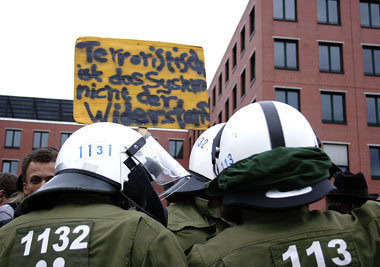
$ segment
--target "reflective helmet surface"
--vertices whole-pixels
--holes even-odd
[[[251,156],[257,154],[273,149],[279,146],[290,147],[318,147],[318,142],[315,133],[307,120],[300,112],[289,105],[275,101],[262,101],[245,106],[232,115],[223,130],[220,142],[220,152],[218,160],[218,168],[221,171],[236,162]]]
[[[192,148],[189,161],[189,170],[191,174],[190,180],[188,181],[176,191],[173,195],[173,197],[180,194],[193,192],[203,190],[205,189],[205,182],[213,180],[216,176],[214,169],[214,165],[212,162],[212,156],[213,142],[215,137],[223,126],[226,124],[222,123],[211,127],[208,129],[199,136],[195,142]]]
[[[215,137],[218,133],[221,128],[225,125],[225,123],[221,123],[211,127],[204,132],[198,137],[193,146],[191,152],[189,162],[189,170],[195,173],[197,173],[210,180],[214,179],[217,176],[214,172],[212,160],[212,151],[213,141]]]
[[[119,124],[107,122],[103,122],[84,126],[72,134],[66,141],[62,147],[58,155],[55,167],[55,174],[67,169],[78,169],[92,172],[110,179],[118,183],[123,186],[124,182],[128,181],[128,176],[133,166],[127,166],[127,158],[129,161],[129,165],[141,163],[150,175],[152,180],[158,184],[163,185],[189,175],[185,169],[169,155],[167,151],[163,148],[157,142],[149,133],[143,136],[132,128]]]
[[[311,126],[302,113],[289,105],[281,102],[273,101],[261,101],[246,106],[237,111],[228,121],[222,131],[219,145],[220,151],[217,162],[220,172],[240,161],[262,153],[268,151],[281,147],[297,148],[310,147],[318,147],[318,142],[317,137]],[[327,176],[326,178],[315,184],[301,188],[295,188],[289,191],[282,191],[277,188],[265,189],[259,189],[248,192],[239,192],[232,190],[226,191],[224,198],[224,205],[246,205],[267,208],[286,208],[299,206],[314,202],[320,199],[334,188]],[[265,175],[261,179],[265,179]]]

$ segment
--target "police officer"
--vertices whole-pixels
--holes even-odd
[[[334,187],[329,180],[334,166],[327,155],[318,146],[317,139],[310,125],[300,112],[286,104],[274,101],[264,101],[248,105],[236,112],[225,125],[220,140],[220,153],[217,161],[220,172],[216,179],[210,182],[207,189],[209,194],[223,194],[223,205],[239,211],[240,223],[236,226],[228,228],[218,235],[202,245],[195,245],[188,256],[189,266],[354,266],[377,266],[380,261],[380,238],[379,234],[380,216],[380,204],[370,200],[351,215],[345,215],[332,211],[309,210],[307,205],[322,198]]]
[[[55,176],[37,191],[26,198],[21,206],[24,214],[0,229],[0,266],[31,266],[35,267],[92,266],[186,266],[186,258],[174,235],[165,228],[167,220],[166,213],[150,182],[164,183],[179,179],[188,174],[150,135],[143,136],[131,128],[122,125],[110,123],[96,123],[81,128],[70,136],[59,152],[55,167]]]
[[[192,148],[189,161],[189,172],[192,174],[190,180],[167,198],[171,203],[168,208],[168,229],[174,233],[186,254],[188,253],[194,244],[202,244],[229,226],[227,222],[222,218],[220,209],[221,205],[221,199],[217,197],[211,197],[206,194],[205,189],[205,182],[210,181],[216,177],[213,169],[212,158],[212,144],[216,135],[224,125],[223,122],[208,129],[198,137]]]

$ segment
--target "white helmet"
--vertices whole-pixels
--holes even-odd
[[[228,121],[222,130],[219,145],[220,151],[217,162],[219,172],[242,160],[246,159],[252,156],[280,147],[292,147],[296,148],[305,147],[318,147],[318,140],[312,128],[307,120],[300,112],[289,105],[275,101],[263,101],[248,105],[237,111]],[[329,190],[333,189],[332,184],[326,179],[314,186],[288,192],[280,192],[275,188],[271,190],[263,192],[250,192],[246,195],[230,191],[226,191],[224,199],[224,204],[239,204],[273,208],[297,206],[313,202],[323,197]]]
[[[221,123],[211,127],[204,132],[198,137],[193,146],[191,152],[189,162],[189,170],[191,174],[190,180],[183,186],[177,190],[174,194],[184,193],[197,191],[205,189],[204,183],[213,180],[216,176],[214,169],[214,165],[212,161],[212,156],[213,142],[215,137],[223,126],[225,125],[225,123]]]
[[[149,133],[143,136],[132,128],[119,124],[107,122],[101,122],[84,126],[72,134],[66,141],[59,152],[56,162],[54,178],[40,188],[39,192],[66,191],[86,191],[107,194],[122,193],[128,196],[137,204],[146,202],[146,194],[152,193],[157,197],[154,190],[147,192],[150,188],[150,180],[160,185],[164,185],[180,179],[188,181],[190,174],[161,147]],[[165,196],[165,192],[161,195]]]

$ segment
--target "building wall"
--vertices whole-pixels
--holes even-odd
[[[380,193],[380,181],[371,178],[371,170],[369,150],[369,144],[380,145],[380,127],[367,125],[366,93],[380,94],[380,77],[364,75],[363,52],[362,44],[380,45],[380,29],[362,28],[361,22],[359,1],[338,1],[340,5],[340,25],[333,25],[319,24],[317,17],[317,1],[297,1],[297,18],[296,22],[290,21],[275,20],[273,14],[273,1],[250,0],[222,59],[219,67],[209,87],[210,109],[210,124],[220,123],[218,114],[222,112],[222,122],[226,121],[226,109],[225,104],[228,98],[230,115],[238,109],[254,101],[267,100],[275,100],[275,87],[289,87],[299,90],[300,100],[300,110],[309,121],[323,143],[348,144],[348,151],[349,169],[353,172],[363,172],[367,180],[370,192]],[[343,92],[345,96],[346,124],[322,123],[321,91],[324,90]],[[290,70],[278,69],[274,67],[274,38],[290,38],[298,41],[298,70]],[[335,42],[342,45],[343,57],[343,73],[324,73],[319,70],[319,41]],[[248,74],[246,80],[246,96],[240,97],[240,75],[244,68]],[[249,78],[250,68],[250,58],[253,52],[256,58],[255,79],[252,83]],[[255,32],[250,35],[250,13],[254,7],[255,13]],[[232,90],[237,84],[237,108],[233,111],[232,102]],[[240,54],[241,36],[241,30],[245,26],[245,51]],[[237,49],[237,65],[233,70],[232,65],[233,48],[236,43]],[[230,63],[228,84],[224,82],[226,73],[225,63],[228,59]],[[223,76],[222,95],[219,95],[219,75]],[[216,97],[214,100],[212,91],[215,87]],[[321,207],[325,204],[319,203],[316,207]]]

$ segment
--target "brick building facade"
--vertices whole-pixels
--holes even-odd
[[[209,87],[210,111],[210,125],[225,122],[238,109],[252,102],[264,100],[276,100],[288,103],[300,110],[310,122],[322,143],[322,147],[342,169],[348,169],[353,172],[364,172],[371,193],[380,193],[380,33],[380,1],[355,1],[321,0],[306,1],[296,0],[250,0]]]

